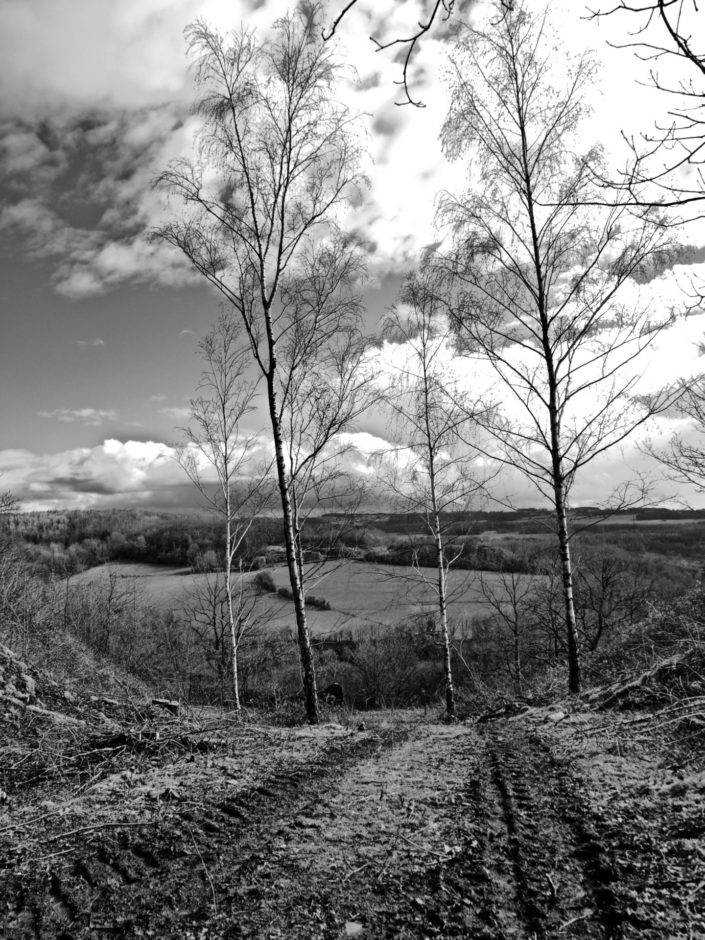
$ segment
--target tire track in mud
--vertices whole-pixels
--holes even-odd
[[[344,937],[350,925],[362,938],[472,938],[476,940],[537,940],[541,938],[599,938],[605,940],[639,936],[622,911],[615,869],[579,778],[520,722],[447,725],[394,716],[363,736],[341,732],[298,761],[295,747],[278,758],[248,786],[204,785],[165,803],[162,815],[143,825],[73,840],[68,857],[53,861],[29,892],[20,884],[8,903],[15,906],[17,930],[0,933],[12,940],[28,937],[61,937],[67,940],[104,936],[226,940],[251,937],[311,940]]]
[[[410,737],[356,765],[339,782],[335,790],[322,795],[308,824],[313,826],[314,843],[307,852],[296,851],[295,838],[290,831],[279,848],[279,871],[285,871],[305,903],[270,903],[260,936],[289,938],[344,937],[346,924],[361,930],[364,937],[474,937],[471,901],[446,878],[463,851],[463,833],[469,805],[464,790],[464,775],[477,743],[474,731],[469,726],[433,724],[418,721]]]
[[[488,831],[496,836],[485,841],[485,864],[495,911],[503,912],[494,925],[495,936],[617,938],[624,935],[625,917],[613,888],[614,867],[592,821],[586,795],[563,763],[555,759],[536,736],[527,737],[519,727],[506,726],[485,728],[482,737],[486,749],[479,812],[488,822]],[[508,903],[513,893],[514,906]]]
[[[353,765],[306,806],[302,832],[283,822],[270,842],[270,854],[239,874],[257,888],[248,901],[249,916],[244,926],[231,925],[224,937],[339,938],[348,922],[359,926],[365,938],[457,937],[484,940],[556,937],[619,938],[623,920],[611,885],[613,867],[588,815],[587,799],[566,766],[517,726],[496,726],[479,732],[474,726],[419,725],[408,738]]]
[[[358,738],[328,741],[311,761],[281,764],[254,786],[242,787],[232,794],[218,788],[191,802],[191,809],[175,798],[166,814],[138,825],[113,828],[97,835],[66,839],[71,846],[31,881],[10,876],[3,885],[5,910],[0,910],[0,935],[10,940],[59,937],[68,940],[94,936],[206,938],[226,936],[255,936],[246,926],[241,934],[236,923],[258,893],[251,883],[251,873],[268,861],[272,819],[281,816],[294,819],[356,764],[405,740],[410,729],[396,727]]]

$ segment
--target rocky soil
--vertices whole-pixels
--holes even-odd
[[[0,657],[0,931],[5,938],[171,937],[176,938],[275,938],[410,937],[529,938],[545,937],[648,938],[705,937],[705,776],[691,741],[663,737],[664,714],[600,708],[597,703],[564,704],[448,724],[423,710],[355,715],[333,713],[321,728],[285,727],[203,711],[174,715],[161,706],[68,692],[45,681],[5,651]]]

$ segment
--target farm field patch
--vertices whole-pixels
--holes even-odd
[[[307,593],[329,601],[331,611],[308,610],[309,626],[314,634],[389,625],[435,610],[435,569],[421,569],[421,572],[399,566],[369,564],[345,560],[328,562],[312,571]],[[139,603],[177,612],[188,603],[191,595],[216,575],[191,573],[188,568],[165,567],[147,564],[114,564],[88,570],[72,578],[72,585],[107,583],[111,572],[116,575],[120,590],[136,591]],[[501,585],[501,576],[495,573],[451,570],[449,578],[449,615],[455,621],[478,618],[490,612],[482,592],[482,579],[496,591]],[[293,602],[265,594],[258,602],[259,611],[266,614],[272,629],[294,628]],[[288,571],[283,565],[269,569],[278,588],[288,586]],[[240,576],[246,582],[254,579],[254,572]]]

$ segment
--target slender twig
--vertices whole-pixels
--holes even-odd
[[[192,830],[190,826],[187,826],[192,841],[202,865],[205,875],[210,887],[212,898],[212,903],[213,909],[216,914],[218,910],[215,889],[210,873],[203,858],[202,854],[197,844]]]
[[[116,822],[101,823],[79,828],[54,835],[42,840],[47,843],[55,842],[71,836],[87,832],[111,828],[138,828],[149,825],[153,825],[155,823],[143,821],[138,823]]]

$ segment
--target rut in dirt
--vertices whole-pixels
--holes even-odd
[[[225,936],[246,937],[252,925],[265,937],[341,937],[347,924],[361,930],[364,937],[469,937],[487,940],[506,938],[573,937],[616,938],[623,936],[624,918],[612,887],[613,867],[587,811],[588,799],[569,770],[540,743],[516,727],[494,726],[479,733],[474,726],[419,725],[408,738],[355,764],[312,804],[305,820],[305,843],[290,827],[281,827],[270,858],[251,874],[255,884],[271,883],[276,890],[251,904],[244,928],[232,924]]]
[[[615,891],[615,871],[607,846],[598,834],[597,821],[591,819],[587,794],[565,764],[555,758],[537,736],[529,736],[515,728],[487,726],[482,735],[485,759],[479,762],[473,784],[479,823],[484,820],[485,836],[480,835],[481,858],[476,859],[485,878],[486,911],[493,912],[490,936],[546,937],[561,936],[618,938],[624,935],[625,916]]]
[[[299,818],[308,804],[328,788],[352,764],[403,739],[408,732],[403,727],[342,741],[334,740],[323,746],[313,761],[301,762],[280,761],[254,785],[231,791],[224,787],[190,794],[191,799],[177,798],[164,813],[169,793],[155,817],[141,825],[97,826],[98,832],[78,832],[57,838],[57,844],[71,847],[51,854],[30,883],[6,870],[2,886],[6,910],[0,910],[0,936],[11,938],[42,937],[145,936],[169,937],[226,936],[224,921],[232,923],[232,915],[242,907],[241,899],[249,894],[248,875],[267,856],[272,818]]]
[[[614,868],[588,810],[587,796],[568,768],[517,724],[444,724],[395,716],[363,734],[348,734],[321,745],[315,759],[294,763],[289,752],[252,786],[229,790],[224,785],[176,797],[151,823],[61,838],[59,856],[44,864],[31,885],[4,881],[10,914],[0,918],[7,938],[58,937],[68,940],[98,936],[204,938],[365,938],[468,937],[480,939],[559,937],[615,938],[631,936],[614,888]]]

